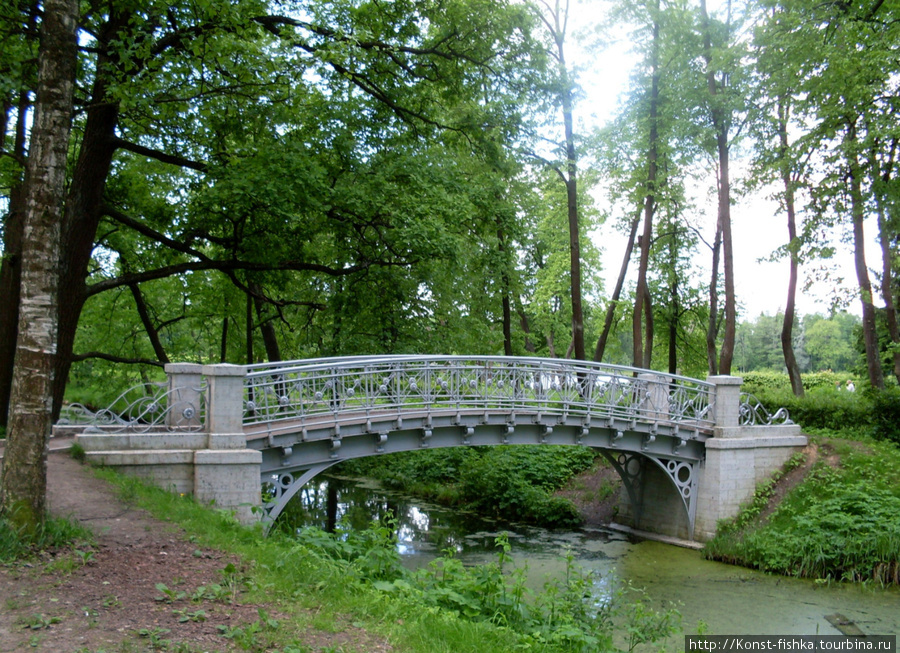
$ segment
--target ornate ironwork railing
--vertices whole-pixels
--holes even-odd
[[[759,426],[788,425],[793,423],[786,408],[782,407],[778,409],[775,413],[770,413],[766,407],[754,396],[748,393],[741,393],[740,398],[741,398],[739,418],[739,424],[742,426]]]
[[[705,431],[713,427],[711,411],[713,385],[703,381],[620,366],[568,360],[512,357],[416,356],[375,356],[371,357],[321,359],[250,366],[244,382],[244,423],[249,433],[268,430],[273,422],[331,419],[335,424],[379,414],[477,410],[558,416],[607,417],[633,421],[670,422]]]
[[[121,394],[107,407],[95,412],[81,404],[69,404],[63,409],[58,424],[84,424],[107,433],[139,433],[164,430],[199,431],[203,429],[205,416],[205,388],[169,388],[167,382],[140,384],[132,387]]]

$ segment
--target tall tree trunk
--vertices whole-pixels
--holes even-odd
[[[99,35],[98,44],[99,49],[91,98],[87,105],[85,125],[78,159],[76,163],[66,203],[62,229],[62,246],[60,254],[60,296],[66,299],[59,305],[59,339],[54,371],[54,418],[58,415],[63,400],[66,382],[71,365],[74,342],[81,311],[87,298],[86,289],[87,272],[94,245],[94,240],[101,216],[103,192],[117,146],[115,141],[119,112],[118,103],[108,98],[109,76],[117,63],[111,53],[109,43],[121,36],[119,32],[128,22],[130,16],[117,13],[110,17]]]
[[[882,261],[881,293],[885,304],[885,313],[890,339],[895,348],[892,358],[894,376],[900,383],[900,327],[898,323],[894,287],[893,257],[897,254],[893,250],[891,244],[896,235],[886,214],[891,206],[886,196],[892,175],[898,143],[896,138],[891,145],[891,149],[883,170],[879,169],[876,153],[872,151],[870,166],[872,172],[877,212],[878,235]]]
[[[264,315],[264,303],[262,289],[256,282],[251,282],[247,285],[253,294],[253,301],[258,321],[259,327],[268,361],[273,362],[281,361],[282,357],[277,339],[277,335],[270,319]]]
[[[644,204],[644,219],[642,235],[639,239],[640,253],[637,285],[632,320],[633,342],[633,366],[649,368],[652,348],[652,308],[647,277],[648,273],[653,221],[656,208],[658,165],[658,114],[659,84],[659,2],[657,1],[654,12],[652,31],[651,74],[651,82],[649,110],[649,128],[647,158],[648,165]],[[646,334],[644,334],[644,324],[646,320]],[[644,346],[644,335],[648,342]]]
[[[170,362],[161,341],[159,337],[159,333],[150,315],[145,301],[137,283],[133,283],[128,286],[133,296],[140,319],[156,356],[157,360],[165,365]]]
[[[227,348],[229,324],[229,318],[227,314],[227,304],[226,307],[226,313],[223,317],[222,322],[222,327],[220,343],[220,352],[219,363],[227,363],[227,354],[228,348]]]
[[[8,211],[4,227],[3,256],[0,265],[0,425],[7,426],[8,413],[15,358],[19,313],[22,242],[24,226],[25,202],[23,182],[14,185],[10,190]],[[21,160],[26,160],[27,134],[27,127],[30,104],[28,92],[22,91],[19,96],[17,111],[17,120],[13,148],[14,155]]]
[[[511,291],[510,286],[510,278],[507,266],[506,255],[505,235],[501,227],[498,226],[497,232],[498,244],[498,249],[503,260],[503,267],[501,273],[501,288],[502,296],[501,300],[502,318],[502,325],[504,348],[504,356],[513,356],[514,352],[512,344],[512,321],[510,295]]]
[[[572,332],[574,347],[574,359],[585,360],[586,356],[584,337],[584,322],[582,302],[580,249],[579,218],[577,194],[577,166],[574,140],[571,90],[567,86],[564,92],[563,106],[566,137],[567,165],[567,177],[566,184],[568,211],[568,222],[570,237],[571,296],[572,312]]]
[[[527,352],[534,353],[536,349],[530,338],[530,328],[528,319],[520,300],[517,296],[515,299],[516,310],[519,317],[521,327],[525,336],[525,349]]]
[[[246,298],[245,323],[245,336],[246,364],[251,365],[255,363],[253,345],[253,302],[251,296],[247,293]]]
[[[679,286],[679,280],[676,268],[678,248],[677,235],[677,229],[675,229],[669,243],[669,264],[670,268],[669,293],[671,308],[671,315],[668,326],[668,370],[670,374],[677,374],[677,336],[680,317]]]
[[[717,375],[719,371],[716,347],[716,343],[718,336],[718,285],[719,263],[721,244],[721,226],[718,222],[712,249],[712,267],[709,291],[709,319],[706,337],[706,345],[709,375]]]
[[[636,235],[643,209],[639,208],[632,220],[628,239],[616,284],[607,308],[603,328],[595,349],[593,361],[602,362],[614,318],[615,313],[620,297],[629,264],[633,251]]]
[[[857,118],[852,116],[846,123],[844,139],[844,148],[848,166],[849,188],[853,229],[854,260],[862,310],[862,323],[867,369],[870,383],[874,388],[883,389],[884,383],[877,337],[875,314],[872,290],[866,262],[864,228],[865,208],[861,185],[863,172],[860,168],[858,157]]]
[[[790,267],[788,291],[781,335],[782,350],[793,393],[799,397],[805,396],[800,369],[793,348],[793,326],[795,319],[796,287],[797,289],[799,259],[795,210],[795,187],[789,160],[789,146],[787,128],[789,117],[789,108],[785,102],[781,101],[778,106],[779,150],[781,175],[785,193],[785,203],[789,240]]]
[[[561,87],[560,94],[563,116],[566,160],[565,171],[558,171],[566,187],[568,225],[570,240],[570,279],[572,314],[572,333],[574,357],[583,361],[586,357],[584,339],[584,322],[582,305],[579,215],[577,193],[577,157],[574,134],[573,104],[574,105],[572,84],[566,62],[564,48],[568,11],[563,11],[557,2],[555,9],[551,11],[552,22],[546,15],[544,21],[554,40]]]
[[[712,65],[713,61],[710,23],[705,0],[700,0],[701,14],[703,23],[704,57],[707,68],[707,84],[711,105],[711,117],[715,133],[719,175],[717,180],[718,194],[717,228],[721,236],[725,299],[725,323],[722,346],[719,357],[718,373],[727,375],[731,373],[736,330],[736,303],[734,283],[734,265],[730,207],[729,134],[729,120],[728,111],[722,104],[720,89],[720,83],[716,78],[716,72]]]
[[[72,119],[73,97],[76,70],[78,2],[74,0],[45,0],[41,29],[38,86],[25,184],[25,223],[22,245],[21,285],[17,347],[11,396],[9,428],[0,488],[0,507],[8,519],[21,528],[33,532],[44,519],[46,503],[46,450],[52,424],[52,404],[53,358],[55,352],[61,210],[65,191],[66,160]]]
[[[4,227],[3,257],[0,261],[0,426],[7,427],[10,396],[13,377],[18,325],[21,275],[21,253],[24,223],[25,204],[23,183],[19,182],[10,188],[8,211]],[[29,89],[20,89],[17,97],[11,96],[9,106],[4,107],[4,121],[15,98],[16,110],[16,126],[13,138],[12,153],[17,160],[24,162],[27,158],[27,137],[31,104]],[[33,0],[30,4],[28,30],[32,33],[37,33],[38,3]],[[5,141],[7,124],[0,133]]]

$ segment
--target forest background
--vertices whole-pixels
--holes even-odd
[[[766,368],[788,371],[796,394],[803,394],[802,371],[855,369],[873,389],[900,375],[900,340],[895,309],[897,287],[898,3],[892,0],[723,2],[709,11],[704,1],[625,0],[605,4],[471,0],[283,2],[204,0],[136,3],[111,0],[78,5],[77,51],[58,266],[57,344],[53,357],[53,415],[70,399],[100,406],[132,382],[159,379],[167,361],[250,362],[332,355],[402,353],[508,354],[588,358],[698,376]],[[33,0],[18,0],[0,9],[0,202],[4,240],[0,287],[0,420],[8,417],[21,305],[21,259],[26,248],[26,183],[44,6]],[[735,281],[731,207],[756,193],[771,196],[783,218],[783,232],[762,233],[789,281],[782,312],[741,323]],[[625,34],[636,62],[616,116],[594,129],[579,76],[592,62],[572,60],[571,51],[598,59]],[[839,290],[828,316],[796,314],[800,265],[810,280]],[[840,285],[827,263],[840,250],[852,253],[857,279]],[[716,217],[710,228],[697,188],[712,188]],[[599,249],[614,231],[623,251]],[[613,284],[602,284],[604,269],[620,270]]]

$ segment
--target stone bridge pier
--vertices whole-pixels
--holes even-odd
[[[164,399],[153,398],[158,405],[166,404],[161,423],[147,425],[130,421],[125,428],[114,419],[99,419],[91,426],[54,426],[55,433],[76,431],[76,441],[85,451],[86,460],[93,464],[115,467],[118,471],[141,478],[164,489],[192,496],[199,502],[232,512],[240,522],[248,524],[258,521],[261,502],[260,467],[262,456],[259,451],[248,449],[243,427],[243,382],[246,372],[244,366],[175,363],[166,365],[168,381]]]
[[[638,530],[687,540],[706,541],[714,537],[718,521],[736,516],[741,506],[751,499],[758,484],[769,478],[793,456],[807,445],[807,438],[802,435],[799,425],[742,425],[740,393],[742,378],[730,376],[711,376],[706,379],[715,385],[714,422],[713,437],[705,440],[705,458],[699,463],[695,514],[693,532],[681,497],[667,475],[655,465],[645,464],[637,481],[642,505],[637,512],[631,504],[631,494],[622,491],[617,521]]]

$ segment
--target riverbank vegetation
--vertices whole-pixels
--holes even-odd
[[[486,516],[548,527],[571,527],[579,525],[582,520],[575,505],[570,500],[553,495],[573,476],[592,467],[598,456],[597,452],[584,447],[570,446],[496,446],[437,449],[375,457],[348,462],[339,468],[341,472],[372,477],[392,488],[446,505],[473,510]]]
[[[786,405],[793,419],[812,434],[806,460],[792,459],[781,475],[759,486],[755,497],[736,518],[720,525],[717,535],[705,548],[707,557],[777,573],[820,580],[871,581],[883,584],[900,584],[900,421],[900,393],[896,388],[851,392],[836,389],[842,380],[832,373],[804,376],[808,389],[804,397],[795,397],[786,386],[785,374],[747,374],[746,385],[771,408]]]
[[[346,621],[388,639],[398,650],[423,653],[450,652],[560,651],[639,650],[639,645],[662,639],[680,630],[680,617],[674,609],[653,610],[643,595],[618,594],[599,606],[591,596],[593,579],[569,561],[567,577],[545,585],[543,592],[533,593],[524,586],[524,570],[510,565],[508,540],[498,535],[496,562],[466,568],[448,552],[423,570],[409,571],[401,566],[391,523],[375,524],[366,531],[331,534],[312,528],[300,532],[279,530],[264,538],[259,530],[241,527],[226,514],[201,507],[188,498],[143,485],[138,481],[103,469],[98,474],[117,486],[130,503],[146,509],[157,518],[177,524],[197,545],[238,555],[244,564],[231,572],[244,602],[261,604],[268,614],[278,614],[278,627],[269,627],[265,621],[255,634],[257,643],[267,650],[308,651],[303,642],[304,629],[313,621],[318,629]]]
[[[891,383],[883,389],[872,388],[849,373],[837,373],[828,371],[803,375],[804,396],[797,396],[792,392],[786,374],[774,372],[751,372],[743,375],[744,383],[741,390],[755,396],[773,413],[782,406],[787,409],[792,420],[803,427],[804,431],[836,433],[841,437],[862,438],[870,437],[877,440],[885,440],[900,444],[900,388]],[[848,381],[860,386],[853,392],[846,390]]]

